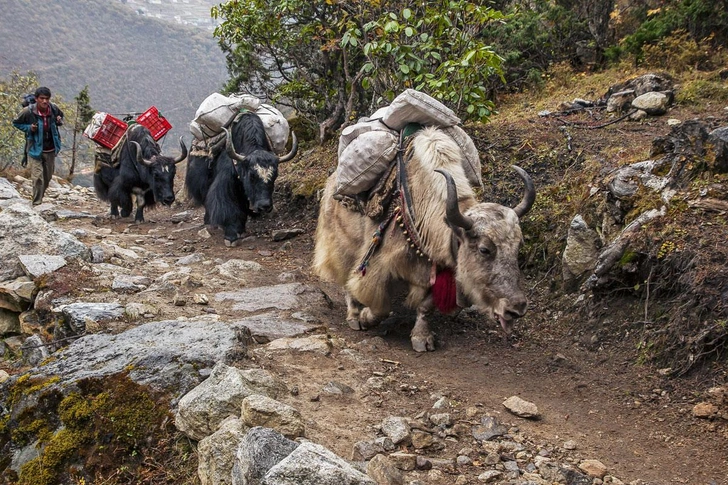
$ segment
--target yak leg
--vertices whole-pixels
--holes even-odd
[[[120,193],[118,203],[121,209],[121,217],[127,217],[131,214],[132,208],[132,200],[130,194]]]
[[[354,330],[365,330],[370,327],[375,326],[377,322],[373,317],[370,311],[366,308],[347,291],[345,295],[347,307],[347,325]],[[365,317],[361,315],[365,309],[368,311]]]
[[[113,219],[118,219],[119,217],[119,212],[118,205],[114,203],[110,203],[110,218]]]
[[[356,329],[365,329],[373,327],[377,325],[390,314],[391,308],[391,303],[388,285],[390,275],[387,268],[383,270],[376,266],[370,266],[365,276],[361,277],[357,276],[353,276],[349,281],[349,290],[351,293],[351,298],[364,307],[358,313],[358,317],[355,321],[347,319],[350,327]]]
[[[417,352],[435,351],[435,342],[434,335],[431,331],[426,317],[432,310],[434,306],[431,294],[422,295],[428,291],[426,289],[417,287],[411,287],[408,297],[408,301],[414,299],[418,294],[423,296],[420,303],[416,309],[417,315],[415,324],[410,334],[412,347]]]
[[[135,222],[140,223],[144,222],[143,211],[145,204],[145,194],[141,193],[135,192],[136,205],[137,207],[135,215]]]

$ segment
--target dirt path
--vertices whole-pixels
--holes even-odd
[[[536,296],[531,313],[519,323],[518,338],[506,344],[496,333],[496,324],[476,315],[463,315],[456,319],[441,318],[434,322],[440,345],[438,351],[421,355],[411,350],[406,326],[391,323],[369,332],[354,332],[342,324],[345,312],[341,291],[330,286],[320,285],[333,300],[333,308],[317,316],[333,336],[343,338],[367,357],[363,362],[350,359],[340,348],[329,357],[303,354],[282,360],[259,358],[258,364],[275,372],[299,391],[293,403],[306,418],[309,438],[325,444],[345,458],[350,456],[354,442],[375,437],[374,427],[389,415],[413,416],[432,407],[434,396],[445,395],[460,412],[473,406],[519,428],[537,445],[559,450],[568,439],[577,442],[576,457],[601,460],[613,475],[628,483],[638,479],[650,484],[728,484],[728,428],[725,423],[696,419],[691,408],[712,383],[665,379],[653,368],[636,366],[633,349],[614,341],[595,350],[583,345],[579,336],[570,333],[571,322],[559,320],[558,314],[541,307]],[[192,271],[200,279],[180,289],[190,300],[195,292],[211,295],[232,285],[209,274],[209,263],[233,259],[256,260],[265,269],[247,280],[246,285],[276,285],[287,279],[318,285],[308,271],[313,244],[314,219],[305,215],[294,220],[284,210],[270,217],[249,221],[250,238],[237,247],[226,249],[219,234],[207,239],[201,231],[203,210],[180,205],[147,213],[148,222],[138,225],[127,220],[71,219],[54,222],[65,230],[84,229],[86,244],[110,240],[120,246],[151,251],[156,256],[133,270],[153,278],[171,269],[178,258],[198,252],[203,258]],[[160,308],[156,319],[188,318],[215,311],[222,320],[231,316],[225,306],[211,301],[208,309],[192,304],[176,306],[171,299],[153,302]],[[320,393],[330,380],[366,390],[366,380],[373,376],[391,377],[391,387],[333,398]],[[513,417],[502,406],[503,400],[515,394],[536,404],[544,417],[536,422]],[[303,228],[305,233],[288,241],[272,242],[273,228]],[[85,204],[61,208],[103,215],[109,209],[91,197]],[[89,296],[98,299],[119,298],[113,291]]]

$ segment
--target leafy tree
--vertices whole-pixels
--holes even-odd
[[[11,124],[22,108],[21,102],[24,94],[33,93],[37,86],[37,79],[35,74],[31,72],[23,75],[17,72],[12,72],[8,79],[0,79],[0,170],[5,170],[14,164],[19,166],[21,159],[25,141],[22,133]]]
[[[231,0],[212,8],[212,17],[223,20],[214,32],[226,54],[231,79],[226,87],[226,91],[246,91],[295,109],[300,117],[319,127],[319,139],[324,140],[341,126],[371,112],[377,106],[391,99],[406,87],[416,87],[453,105],[464,118],[486,119],[492,107],[486,96],[483,80],[492,75],[500,75],[500,58],[480,40],[479,34],[492,21],[503,19],[499,12],[466,0],[426,0],[415,7],[405,0],[385,2],[373,0]]]

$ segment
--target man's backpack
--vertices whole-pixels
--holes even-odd
[[[23,107],[26,107],[30,105],[35,103],[35,98],[34,94],[31,93],[27,94],[23,94],[21,103]]]

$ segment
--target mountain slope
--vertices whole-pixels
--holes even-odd
[[[211,34],[142,17],[120,4],[104,2],[100,0],[71,0],[64,2],[28,2],[10,0],[3,3],[3,14],[0,18],[0,42],[3,47],[0,57],[0,75],[5,76],[13,71],[37,73],[39,82],[69,101],[88,84],[93,109],[120,115],[144,111],[152,104],[173,124],[173,136],[188,135],[187,125],[202,100],[211,93],[220,89],[226,78],[224,57]]]

